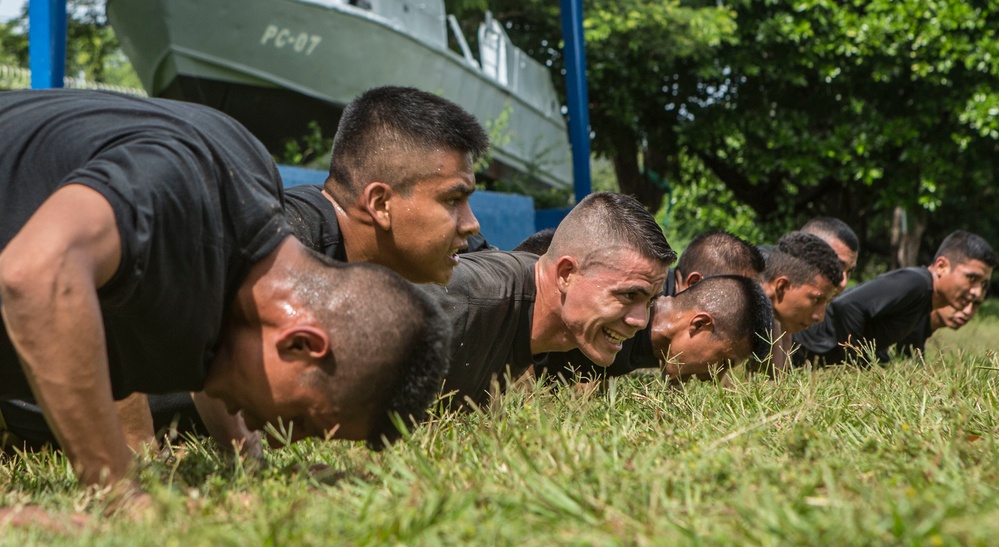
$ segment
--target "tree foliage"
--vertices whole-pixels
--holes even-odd
[[[105,0],[67,0],[67,39],[66,74],[93,82],[130,87],[141,88],[141,83],[123,52],[113,30],[107,21],[104,10]],[[29,22],[26,4],[21,16],[5,24],[0,24],[0,62],[28,68],[28,35]]]
[[[593,150],[612,161],[622,190],[636,195],[651,209],[657,209],[668,184],[675,189],[717,188],[749,207],[766,234],[792,227],[817,214],[838,215],[856,228],[866,248],[887,255],[891,213],[899,208],[927,226],[924,249],[931,249],[953,228],[971,229],[999,244],[999,231],[989,217],[995,213],[999,130],[999,3],[934,0],[730,0],[726,2],[672,2],[592,0],[584,4]],[[515,42],[559,73],[562,67],[558,5],[540,0],[455,0],[450,8],[474,20],[473,9],[489,8],[506,24]],[[706,169],[687,169],[696,162]]]

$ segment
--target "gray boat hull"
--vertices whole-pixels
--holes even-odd
[[[499,126],[493,130],[493,177],[504,177],[506,168],[553,187],[571,187],[571,165],[566,127],[550,80],[536,78],[500,85],[463,57],[423,37],[410,35],[391,21],[368,15],[360,9],[340,4],[290,0],[108,0],[107,15],[149,94],[205,103],[231,114],[256,134],[273,150],[283,140],[304,135],[304,124],[315,119],[331,135],[341,108],[363,90],[382,85],[407,85],[438,93],[465,108],[488,126]]]

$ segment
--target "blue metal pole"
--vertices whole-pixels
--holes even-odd
[[[31,71],[31,89],[62,88],[65,74],[67,19],[66,0],[30,0],[29,9],[29,67]]]
[[[584,38],[582,20],[582,0],[560,0],[563,39],[565,43],[564,51],[566,75],[570,141],[572,152],[575,199],[577,204],[591,191],[590,156],[590,136]]]

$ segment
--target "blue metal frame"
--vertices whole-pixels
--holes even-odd
[[[590,154],[590,134],[586,72],[585,49],[582,20],[582,0],[560,0],[565,62],[570,141],[572,150],[575,201],[578,203],[591,192]]]
[[[29,9],[29,67],[31,71],[31,89],[61,88],[64,84],[66,49],[67,19],[66,0],[30,0]]]

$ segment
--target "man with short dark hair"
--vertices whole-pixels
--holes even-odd
[[[762,286],[772,303],[774,312],[773,349],[767,372],[771,374],[786,370],[790,365],[789,357],[792,352],[791,336],[822,320],[827,306],[834,296],[844,275],[839,258],[830,246],[816,236],[800,232],[790,232],[782,237],[766,258],[766,269],[763,275]]]
[[[719,291],[732,298],[733,315],[723,314],[717,307],[707,306],[703,298],[693,298],[706,293],[698,292],[677,300],[658,298],[653,303],[648,327],[626,342],[612,365],[605,368],[590,361],[577,350],[561,354],[550,354],[545,361],[534,366],[536,376],[546,375],[550,378],[584,378],[617,376],[642,368],[664,367],[666,374],[677,379],[685,379],[695,373],[680,373],[677,369],[700,371],[729,360],[740,361],[751,355],[747,348],[770,338],[754,321],[725,321],[730,317],[770,318],[765,326],[768,331],[773,314],[760,312],[754,304],[762,292],[755,284],[739,289],[737,283],[718,283],[711,285],[728,290]],[[726,275],[739,275],[755,281],[764,269],[763,259],[758,249],[728,232],[713,231],[696,236],[682,253],[677,267],[669,272],[663,293],[667,297],[678,296],[707,277]],[[689,319],[697,319],[690,336],[708,344],[704,347],[681,343],[677,328],[686,322],[678,314],[694,312]],[[670,344],[677,339],[677,347],[670,351]],[[765,353],[756,348],[753,352],[762,357]],[[723,373],[724,367],[718,366],[716,372]]]
[[[308,185],[285,189],[285,215],[294,235],[308,248],[340,261],[377,263],[388,267],[415,283],[446,283],[456,263],[455,251],[464,252],[466,244],[478,250],[489,246],[478,233],[478,224],[469,207],[468,197],[474,190],[473,162],[488,150],[488,138],[479,122],[461,107],[437,95],[409,87],[385,86],[369,90],[356,97],[344,110],[333,145],[329,177],[324,186]],[[223,447],[250,435],[236,418],[230,417],[220,403],[197,397],[197,412],[189,395],[173,394],[149,397],[154,427],[161,428],[180,417],[180,430],[208,430]],[[7,427],[27,446],[36,447],[55,440],[37,407],[27,402],[0,402],[0,415],[7,415]],[[134,438],[149,438],[153,432],[147,424],[129,424],[125,429]]]
[[[566,381],[586,381],[624,375],[641,368],[660,368],[668,379],[681,382],[693,377],[708,379],[723,374],[731,364],[740,362],[754,355],[763,359],[769,352],[769,334],[773,324],[772,306],[757,281],[738,275],[721,275],[703,278],[687,289],[672,296],[662,296],[654,300],[648,329],[644,329],[628,342],[612,364],[606,367],[598,366],[577,350],[548,356],[547,360],[535,366],[535,375]]]
[[[658,295],[675,255],[654,218],[633,198],[619,194],[599,193],[588,196],[572,209],[556,230],[546,253],[540,256],[522,252],[478,252],[463,257],[447,287],[427,286],[420,287],[438,301],[451,320],[456,334],[452,342],[450,367],[442,391],[450,396],[450,407],[485,403],[495,383],[502,390],[508,378],[517,378],[543,354],[577,348],[592,361],[605,365],[612,362],[625,341],[648,323],[648,302]]]
[[[887,348],[903,340],[926,322],[931,312],[947,307],[962,309],[982,296],[996,263],[996,256],[991,246],[980,236],[964,231],[955,231],[942,242],[931,265],[925,268],[905,268],[892,271],[847,290],[830,305],[824,321],[794,336],[794,340],[806,350],[798,360],[810,359],[817,364],[831,364],[840,363],[869,349],[883,359]]]
[[[388,412],[420,418],[443,374],[443,353],[451,331],[435,305],[390,271],[372,265],[339,265],[305,248],[291,233],[282,213],[280,179],[267,151],[243,127],[221,113],[193,104],[82,91],[50,90],[0,93],[0,148],[9,152],[0,157],[0,301],[4,329],[0,338],[0,399],[32,398],[39,403],[82,483],[110,483],[128,477],[131,459],[113,400],[130,394],[203,390],[256,427],[282,421],[295,438],[335,431],[336,437],[367,440],[376,445],[393,434]],[[391,324],[393,336],[373,337]]]
[[[765,261],[758,248],[729,232],[714,230],[695,236],[680,256],[678,263],[667,282],[663,294],[671,296],[685,290],[704,278],[719,275],[740,275],[755,279],[764,271]]]
[[[286,190],[286,209],[292,228],[305,245],[335,259],[352,262],[370,262],[386,266],[413,282],[446,284],[457,261],[457,254],[473,243],[479,248],[489,246],[478,234],[479,226],[467,202],[475,189],[474,162],[486,152],[489,140],[480,123],[461,107],[441,97],[414,88],[387,86],[365,91],[345,107],[332,147],[329,177],[323,186],[296,186]]]
[[[845,289],[853,272],[856,267],[859,253],[859,240],[855,232],[842,220],[832,217],[816,217],[806,223],[799,231],[817,236],[830,246],[840,259],[844,275],[838,289],[837,294]]]

